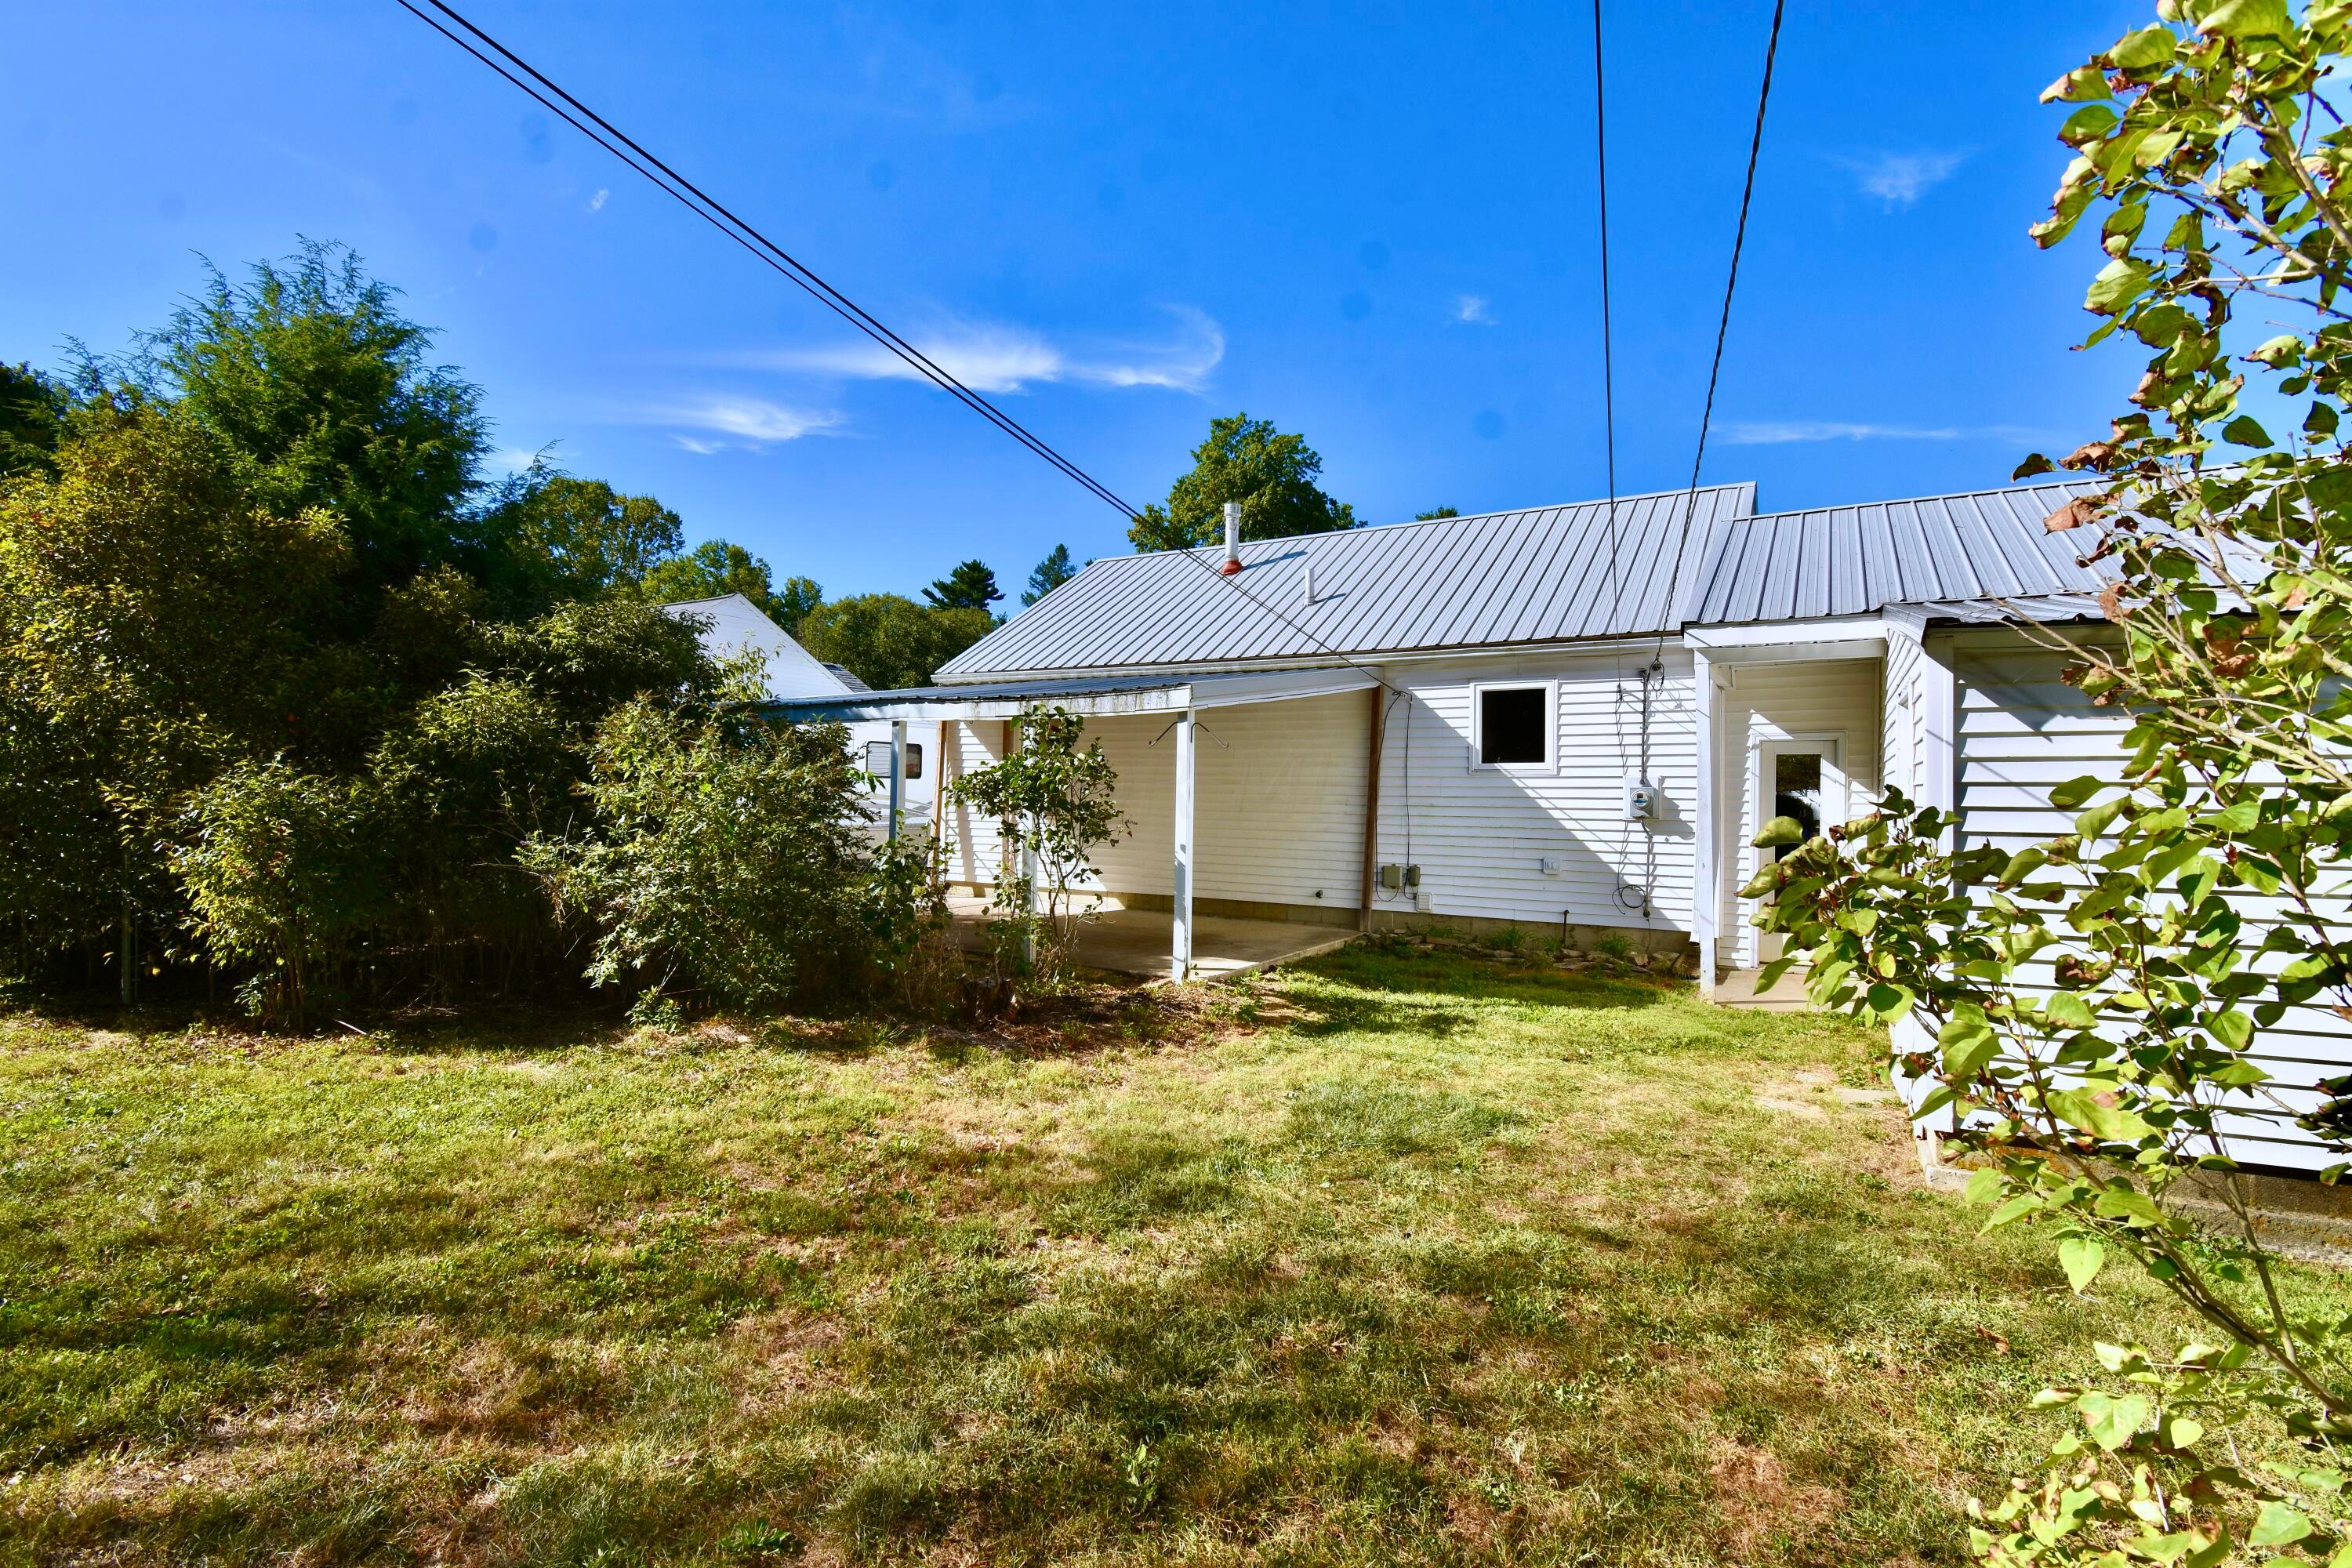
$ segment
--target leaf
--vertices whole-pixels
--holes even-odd
[[[2073,1291],[2079,1296],[2093,1282],[2104,1264],[2106,1251],[2101,1243],[2090,1237],[2075,1237],[2062,1242],[2059,1249],[2062,1265]]]
[[[2284,1501],[2273,1500],[2264,1504],[2248,1538],[2249,1544],[2259,1547],[2285,1545],[2303,1540],[2313,1532],[2313,1524],[2303,1513]]]
[[[2003,1181],[1999,1169],[1988,1166],[1979,1168],[1970,1173],[1964,1193],[1965,1201],[1972,1205],[1984,1205],[1993,1204],[2003,1189]]]
[[[2095,1015],[2086,999],[2074,992],[2060,992],[2049,997],[2043,1004],[2043,1016],[2055,1026],[2072,1030],[2086,1030],[2095,1026]]]
[[[2134,1394],[2117,1397],[2095,1390],[2080,1396],[2074,1404],[2084,1416],[2090,1439],[2105,1451],[2113,1452],[2128,1443],[2149,1415],[2152,1405],[2146,1395]]]
[[[2107,495],[2074,497],[2049,513],[2044,520],[2045,531],[2051,532],[2069,531],[2095,520],[2113,498]]]
[[[2252,1040],[2253,1027],[2252,1017],[2233,1010],[2213,1016],[2208,1020],[2207,1026],[2213,1036],[2231,1050],[2244,1051]]]
[[[1751,842],[1755,847],[1778,847],[1790,846],[1803,842],[1807,836],[1805,828],[1794,817],[1777,816],[1768,821]]]
[[[2203,1424],[2192,1417],[2183,1415],[2174,1415],[2167,1418],[2164,1428],[2167,1442],[2173,1447],[2183,1449],[2191,1447],[2200,1440],[2206,1430]]]
[[[2116,1184],[2104,1190],[2095,1205],[2095,1212],[2103,1217],[2128,1219],[2152,1226],[2161,1226],[2164,1217],[2151,1198],[2134,1188]]]
[[[2241,415],[2228,423],[2221,432],[2223,439],[2236,445],[2257,448],[2266,448],[2273,444],[2260,424],[2251,416]]]
[[[1956,1079],[1970,1079],[1999,1054],[2001,1043],[1979,1010],[1972,1009],[1957,1011],[1937,1033],[1948,1075]]]
[[[2197,21],[2197,31],[2204,37],[2262,37],[2284,38],[2291,35],[2293,27],[2285,0],[2222,0]]]
[[[2097,314],[2107,316],[2116,315],[2147,290],[2152,279],[2153,271],[2149,264],[2130,258],[2119,258],[2112,261],[2096,275],[2085,296],[2084,309]]]
[[[2067,145],[2077,146],[2105,138],[2118,124],[2118,116],[2107,104],[2094,102],[2075,110],[2062,126],[2057,138]]]
[[[2141,69],[2168,62],[2173,57],[2177,40],[2169,29],[2160,25],[2152,25],[2124,37],[2107,53],[2107,60],[2116,68],[2125,70]]]
[[[2053,805],[2061,810],[2072,810],[2079,807],[2102,790],[2112,785],[2113,781],[2088,774],[2077,776],[2059,784],[2051,790],[2050,798]]]
[[[2247,356],[2274,370],[2297,363],[2302,357],[2305,346],[2301,338],[2289,332],[2273,337],[2251,351]]]
[[[2044,1098],[2049,1110],[2070,1125],[2092,1133],[2102,1141],[2118,1142],[2135,1142],[2154,1132],[2153,1127],[2137,1114],[2118,1105],[2106,1103],[2113,1094],[2084,1088],[2052,1092]]]

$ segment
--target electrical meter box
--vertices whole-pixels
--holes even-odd
[[[1659,806],[1659,794],[1656,786],[1649,781],[1636,777],[1628,777],[1623,784],[1624,816],[1631,821],[1648,821],[1657,817]]]

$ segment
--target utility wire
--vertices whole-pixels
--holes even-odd
[[[562,119],[748,252],[810,294],[869,337],[1128,519],[1139,511],[1060,452],[968,386],[782,248],[443,0],[423,0],[501,58],[495,58],[410,0],[396,3]],[[1392,690],[1379,672],[1351,658],[1189,549],[1180,552],[1251,604],[1345,665]]]
[[[1749,213],[1786,0],[1775,0],[1738,215],[1683,522],[1677,539],[1654,660],[1661,656],[1664,640],[1664,619],[1674,613],[1678,578],[1694,517],[1701,471]]]
[[[1612,331],[1610,259],[1608,224],[1601,0],[1592,0],[1596,167],[1597,171],[1601,323],[1602,342],[1604,412],[1604,449],[1608,498],[1607,531],[1609,552],[1607,577],[1608,631],[1614,632],[1619,609],[1619,543],[1613,432],[1613,350]]]
[[[440,0],[424,0],[513,66],[512,71],[409,0],[396,2],[557,115],[904,362],[1108,504],[1131,516],[1135,510],[1084,470],[898,335],[820,276],[592,110],[474,23]]]

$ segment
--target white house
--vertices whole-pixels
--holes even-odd
[[[1609,929],[1657,951],[1694,956],[1704,992],[1769,957],[1736,895],[1756,868],[1755,830],[1775,814],[1832,823],[1858,813],[1888,784],[1957,812],[1963,842],[2023,843],[2067,830],[2046,786],[2117,763],[2123,716],[2095,709],[2058,675],[2063,660],[2020,627],[2027,620],[2095,635],[2102,575],[2042,520],[2085,484],[2052,484],[1763,515],[1743,485],[1097,561],[943,668],[934,688],[824,697],[783,704],[785,712],[938,724],[951,772],[999,757],[1024,707],[1051,702],[1085,714],[1117,771],[1132,835],[1100,856],[1097,889],[1129,908],[1171,910],[1171,972],[1188,973],[1196,912],[1362,926],[1430,918],[1553,927],[1585,942]],[[2342,1022],[2311,1010],[2277,1040],[2281,1081],[2305,1087],[2352,1064]],[[2231,1128],[2247,1163],[2308,1170],[2322,1160],[2285,1112],[2252,1107]],[[1003,876],[996,827],[949,805],[957,879],[984,889]]]
[[[663,612],[695,624],[703,647],[716,658],[733,658],[748,651],[761,656],[768,696],[780,701],[816,698],[841,698],[867,690],[864,683],[842,667],[819,661],[741,593],[662,605]],[[938,724],[919,723],[908,726],[900,742],[901,820],[920,822],[931,818],[937,805]],[[886,782],[890,774],[895,726],[887,719],[856,721],[850,723],[852,748],[867,770]],[[887,813],[887,782],[875,786],[877,814]]]

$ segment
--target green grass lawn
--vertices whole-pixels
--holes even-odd
[[[1098,1004],[1087,1020],[987,1036],[813,1025],[632,1036],[598,1022],[284,1041],[196,1028],[129,1036],[19,1016],[0,1027],[0,1561],[1232,1563],[1838,1563],[1957,1561],[1959,1504],[2030,1456],[2024,1397],[2090,1367],[2089,1342],[2151,1307],[2152,1290],[2116,1269],[2078,1305],[2038,1237],[1974,1235],[1979,1215],[1921,1186],[1900,1110],[1875,1097],[1872,1039],[1834,1022],[1706,1009],[1681,989],[1410,949],[1349,950],[1189,1007]]]

